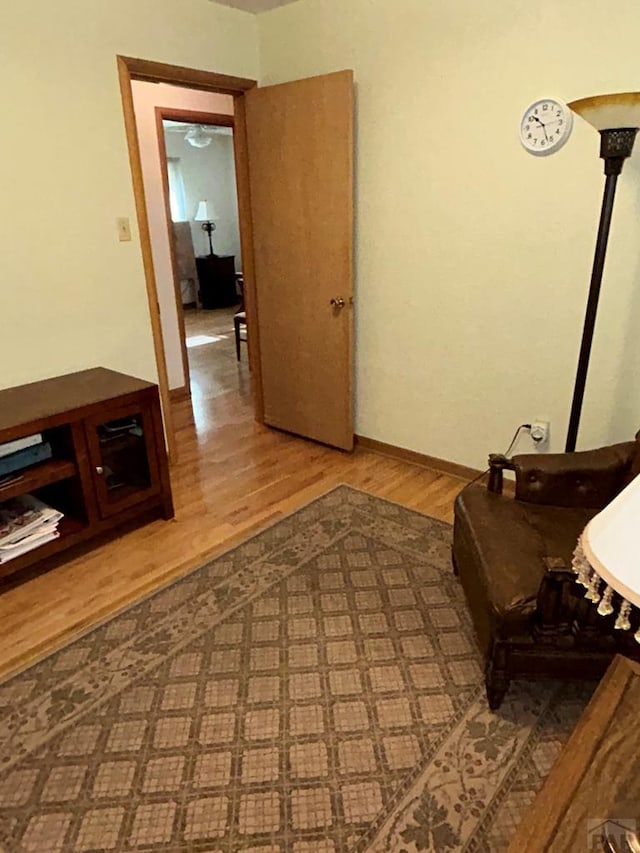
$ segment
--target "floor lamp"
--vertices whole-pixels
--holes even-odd
[[[640,92],[632,92],[595,96],[571,102],[568,106],[600,132],[601,137],[600,156],[604,161],[605,184],[590,285],[566,443],[566,452],[575,451],[583,401],[604,266],[617,180],[622,170],[624,160],[631,155],[636,135],[640,126]]]

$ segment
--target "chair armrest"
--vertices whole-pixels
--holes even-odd
[[[516,475],[516,499],[524,502],[565,507],[604,508],[622,488],[631,468],[637,448],[636,442],[628,442],[585,452],[540,455],[530,454],[515,456],[512,461]]]
[[[536,614],[534,628],[534,634],[539,641],[547,641],[557,644],[562,644],[563,640],[568,640],[575,607],[574,598],[569,591],[573,588],[576,578],[575,574],[562,558],[554,557],[544,557],[543,561],[545,568],[545,574],[541,582],[537,598]]]
[[[577,576],[573,569],[565,563],[564,559],[555,557],[546,557],[542,559],[545,566],[545,577],[553,581],[560,582],[568,582],[572,583],[576,580]]]
[[[504,479],[503,474],[504,470],[514,470],[513,462],[502,454],[490,454],[489,459],[489,474],[488,491],[498,494],[502,494],[503,490],[503,483]]]

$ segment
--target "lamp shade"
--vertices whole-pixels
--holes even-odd
[[[193,221],[200,221],[204,222],[209,221],[213,221],[219,218],[217,213],[212,204],[206,200],[204,200],[199,202],[198,208]]]
[[[620,128],[640,128],[640,92],[629,92],[627,93],[616,93],[594,96],[572,101],[568,105],[573,111],[584,119],[598,131]]]
[[[640,526],[638,522],[640,515],[640,476],[637,476],[616,498],[591,520],[581,537],[583,549],[586,557],[601,579],[635,607],[640,607]]]

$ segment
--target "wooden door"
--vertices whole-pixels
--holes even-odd
[[[353,290],[353,73],[345,71],[324,76],[252,90],[246,94],[246,115],[253,236],[255,282],[265,423],[346,450],[353,448],[352,362]]]

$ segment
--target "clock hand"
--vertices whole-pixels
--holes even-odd
[[[548,137],[545,124],[536,116],[534,115],[531,117],[538,122],[543,129],[545,135],[545,139],[548,144],[549,142],[549,137]]]

